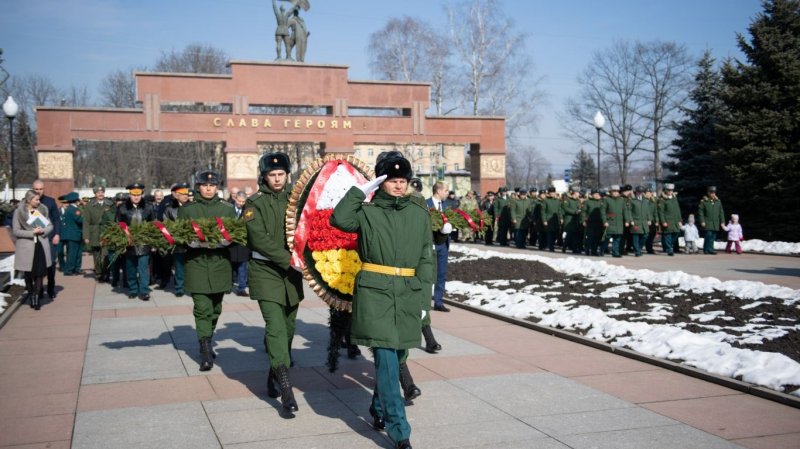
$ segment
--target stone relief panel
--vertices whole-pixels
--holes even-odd
[[[227,153],[227,171],[226,175],[227,179],[254,179],[258,177],[258,164],[259,156],[258,154],[240,153]]]
[[[506,175],[505,170],[505,155],[482,155],[480,158],[481,179],[504,179]]]
[[[46,179],[73,179],[73,152],[38,152],[39,178]]]

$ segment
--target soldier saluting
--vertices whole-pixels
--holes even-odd
[[[190,243],[185,258],[185,288],[191,293],[194,306],[193,311],[201,356],[200,371],[209,371],[213,366],[212,337],[222,310],[223,295],[231,289],[232,281],[232,270],[228,246],[231,242],[223,239],[219,246],[213,247],[202,246],[198,235],[198,241]],[[193,219],[235,217],[233,207],[228,203],[221,200],[217,194],[220,177],[218,173],[209,170],[200,173],[196,179],[196,186],[199,192],[194,202],[178,208],[178,219]]]

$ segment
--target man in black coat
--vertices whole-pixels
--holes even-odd
[[[44,194],[45,186],[43,180],[37,179],[32,183],[32,190],[39,195],[41,204],[46,206],[48,210],[48,215],[54,229],[51,235],[51,260],[56,261],[56,247],[60,241],[61,227],[61,213],[55,199]],[[52,299],[56,298],[55,281],[56,264],[54,263],[48,268],[47,277],[47,294]]]

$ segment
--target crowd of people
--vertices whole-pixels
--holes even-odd
[[[703,235],[703,254],[717,255],[714,245],[719,232],[727,232],[728,245],[725,252],[730,253],[733,247],[737,254],[742,254],[740,242],[744,239],[738,215],[732,214],[727,224],[721,200],[717,196],[715,186],[709,186],[706,195],[700,200],[698,209],[684,218],[673,184],[667,183],[660,194],[656,194],[649,186],[613,185],[607,190],[592,189],[584,192],[573,186],[567,193],[559,194],[554,187],[536,191],[523,188],[512,190],[501,187],[497,193],[489,192],[480,200],[479,209],[491,218],[484,235],[485,245],[493,245],[495,241],[501,246],[531,247],[553,252],[559,247],[561,251],[592,256],[603,256],[610,253],[613,258],[631,254],[637,257],[656,253],[654,245],[658,239],[661,244],[661,251],[672,257],[677,252],[698,253],[700,249],[695,245]],[[475,194],[469,191],[458,207],[466,210],[465,200],[472,202]],[[679,235],[684,236],[685,246],[682,251],[679,244]],[[466,241],[478,239],[468,235]]]
[[[405,415],[405,403],[420,395],[406,363],[409,349],[419,346],[424,336],[426,352],[435,353],[442,349],[432,333],[430,311],[449,312],[444,300],[449,246],[453,238],[477,242],[479,234],[469,229],[454,230],[444,217],[447,209],[480,210],[487,218],[483,242],[488,245],[528,247],[596,256],[654,253],[654,242],[660,234],[662,250],[671,256],[678,252],[678,235],[683,232],[686,252],[695,253],[702,228],[704,254],[716,254],[713,243],[719,231],[728,231],[728,251],[741,252],[742,228],[735,213],[726,224],[722,204],[713,186],[685,222],[672,184],[666,184],[658,196],[647,187],[613,186],[606,193],[595,189],[583,194],[577,187],[562,195],[552,188],[538,191],[500,189],[481,198],[473,191],[460,198],[441,181],[433,185],[431,198],[421,197],[422,181],[412,177],[410,163],[397,151],[379,154],[375,169],[377,179],[350,189],[334,210],[330,223],[341,231],[356,233],[361,267],[353,294],[352,325],[347,340],[349,349],[358,344],[372,348],[377,380],[370,409],[374,428],[386,431],[399,448],[410,448],[410,427]],[[44,194],[44,183],[37,179],[10,219],[17,245],[15,269],[24,274],[28,303],[39,310],[45,290],[51,299],[56,298],[55,269],[67,276],[80,275],[83,251],[92,253],[96,282],[107,282],[132,299],[150,300],[151,286],[165,290],[170,284],[175,297],[191,294],[199,347],[199,370],[208,372],[214,365],[213,339],[225,294],[232,293],[257,301],[266,325],[264,339],[271,367],[267,375],[268,396],[281,399],[283,413],[298,412],[289,374],[296,317],[303,294],[301,270],[291,265],[284,224],[291,190],[289,157],[282,153],[268,153],[259,160],[258,192],[231,190],[227,201],[219,197],[220,174],[209,170],[196,175],[196,184],[175,183],[166,197],[159,189],[146,196],[146,187],[136,181],[112,199],[106,197],[103,184],[93,187],[94,197],[81,199],[75,191],[54,199]],[[213,247],[197,242],[162,255],[145,245],[131,243],[122,257],[110,257],[100,235],[111,222],[123,227],[144,221],[234,217],[243,220],[248,234],[246,247],[225,239]],[[433,232],[431,215],[439,212],[444,219],[442,228]]]

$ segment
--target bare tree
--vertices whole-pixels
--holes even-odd
[[[652,176],[655,181],[661,180],[661,141],[662,133],[669,128],[675,119],[675,115],[680,112],[680,108],[686,101],[691,80],[690,73],[693,63],[687,52],[685,46],[670,42],[655,41],[647,43],[637,42],[635,48],[637,63],[640,69],[637,73],[641,80],[642,88],[640,95],[644,101],[639,112],[650,124],[644,137],[648,138],[652,144],[652,148],[645,151],[651,151],[653,155],[653,165]]]
[[[103,106],[118,108],[132,108],[136,105],[134,69],[124,70],[120,69],[110,73],[101,81],[100,92]]]
[[[626,184],[630,167],[635,161],[634,156],[642,149],[648,140],[646,130],[650,123],[641,113],[645,101],[641,94],[643,87],[643,78],[635,49],[629,42],[617,41],[610,48],[596,52],[589,64],[578,78],[578,82],[582,87],[579,99],[569,99],[566,108],[568,119],[565,119],[567,132],[583,143],[592,144],[595,140],[594,128],[592,119],[598,109],[605,116],[607,123],[601,132],[609,137],[611,142],[601,146],[601,151],[611,156],[617,169],[619,180]]]
[[[393,18],[381,29],[372,34],[368,46],[370,60],[369,65],[374,75],[382,79],[408,81],[431,81],[431,95],[437,115],[444,115],[457,109],[451,105],[446,111],[445,104],[454,100],[454,85],[452,78],[450,59],[451,53],[448,37],[438,32],[426,22],[412,17],[405,16],[401,18]]]
[[[188,45],[180,52],[174,50],[168,51],[162,51],[161,56],[154,66],[154,70],[158,72],[189,73],[199,73],[216,74],[229,73],[230,69],[226,66],[230,57],[222,50],[206,44],[193,43]]]
[[[74,85],[61,92],[59,103],[60,106],[81,107],[91,105],[90,95],[86,86],[76,86]]]
[[[534,146],[521,144],[519,145],[512,142],[508,149],[506,157],[506,182],[511,187],[538,187],[544,185],[549,174],[552,170],[552,166]]]

